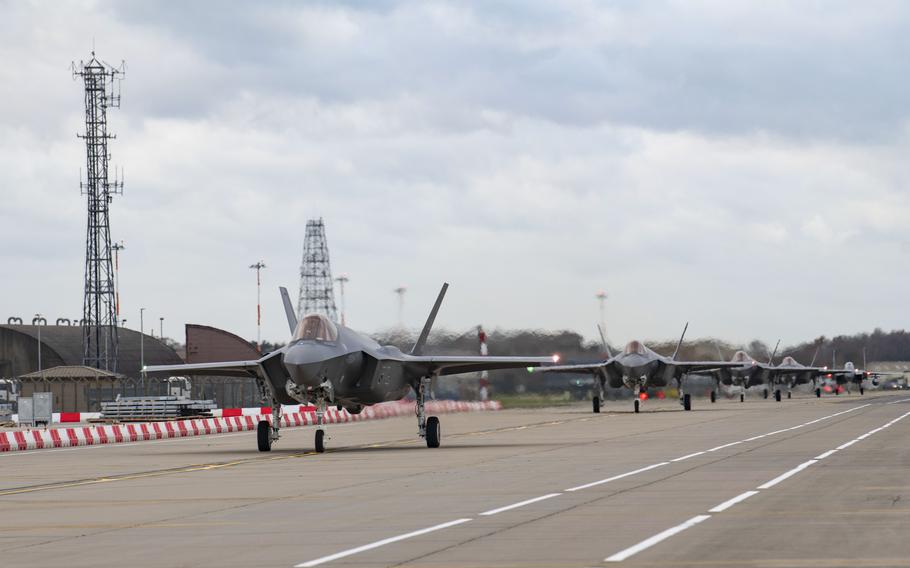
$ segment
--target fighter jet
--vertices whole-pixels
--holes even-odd
[[[306,315],[298,322],[286,288],[279,288],[292,337],[288,345],[256,360],[193,364],[148,366],[143,372],[190,375],[241,376],[254,378],[272,409],[272,422],[260,421],[257,426],[258,450],[266,453],[278,439],[281,420],[281,404],[312,403],[316,405],[317,427],[315,434],[315,450],[320,453],[325,450],[325,414],[328,404],[357,415],[366,405],[402,399],[413,388],[416,394],[418,434],[430,448],[440,447],[441,437],[440,420],[434,416],[426,417],[425,403],[433,380],[441,376],[498,369],[533,367],[556,361],[554,357],[441,356],[422,354],[429,334],[448,287],[447,282],[442,288],[416,343],[408,354],[393,346],[384,346],[320,314]]]
[[[646,346],[643,342],[636,340],[630,341],[619,355],[613,356],[607,345],[601,328],[598,326],[603,347],[608,359],[599,363],[568,365],[555,365],[542,368],[541,372],[576,373],[586,373],[595,376],[597,390],[592,402],[593,412],[599,413],[605,386],[609,383],[613,388],[625,387],[631,389],[634,395],[633,408],[637,414],[640,410],[642,389],[650,387],[667,387],[675,380],[680,394],[680,402],[685,410],[691,410],[691,395],[683,392],[685,375],[698,371],[707,371],[722,368],[740,367],[743,363],[718,361],[678,361],[677,356],[689,324],[687,324],[673,354],[669,357],[658,354]]]
[[[739,365],[713,369],[704,373],[712,375],[716,382],[716,387],[711,394],[711,401],[716,402],[716,391],[719,390],[721,384],[734,388],[738,387],[740,391],[740,401],[744,402],[746,389],[750,387],[764,384],[765,380],[762,375],[763,365],[745,351],[739,350],[731,357],[730,362]]]
[[[897,372],[875,372],[865,370],[866,366],[866,358],[865,349],[863,349],[863,369],[857,369],[853,362],[846,362],[843,368],[836,368],[836,351],[833,360],[834,364],[831,369],[824,369],[823,377],[834,380],[835,384],[834,393],[839,394],[841,388],[845,388],[848,394],[850,393],[850,386],[853,385],[857,386],[860,395],[864,395],[864,380],[869,379],[873,385],[877,385],[879,379],[884,376],[889,376],[902,375],[905,373]],[[821,387],[816,387],[816,396],[821,397]]]

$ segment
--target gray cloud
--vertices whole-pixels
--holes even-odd
[[[262,257],[267,263],[266,337],[285,336],[275,285],[295,287],[304,220],[324,215],[336,270],[351,273],[348,303],[352,323],[369,331],[395,323],[394,286],[408,284],[407,320],[417,326],[443,278],[454,284],[441,324],[575,328],[589,334],[596,316],[595,290],[607,288],[612,338],[673,337],[688,318],[695,334],[789,339],[903,324],[899,310],[908,246],[902,224],[908,213],[908,82],[903,75],[908,10],[903,3],[860,4],[718,3],[490,3],[477,6],[436,2],[332,3],[167,4],[103,2],[46,7],[12,3],[0,27],[0,54],[29,70],[26,83],[15,66],[0,70],[6,104],[0,114],[0,180],[5,202],[0,214],[4,265],[22,267],[4,283],[0,315],[39,311],[70,316],[81,309],[83,214],[76,181],[84,150],[73,134],[80,129],[81,91],[66,72],[69,61],[86,56],[93,34],[103,58],[128,60],[122,110],[112,111],[114,162],[125,166],[128,193],[113,204],[114,235],[126,242],[122,278],[124,309],[135,313],[140,305],[167,317],[172,336],[183,321],[210,323],[253,336],[255,288],[248,265]],[[782,330],[779,313],[796,316]]]

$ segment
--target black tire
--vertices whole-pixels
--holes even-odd
[[[787,396],[788,399],[791,399],[792,397],[792,392],[788,391]]]
[[[717,394],[716,391],[712,390],[710,394],[710,402],[712,403],[716,403],[717,398]]]
[[[835,387],[834,390],[834,392],[835,396],[839,396],[840,392],[840,391],[839,387]]]
[[[860,395],[864,395],[864,387],[861,386],[859,389],[859,391]]]
[[[325,449],[325,431],[321,429],[317,429],[315,433],[315,451],[318,453],[324,453]]]
[[[600,398],[596,396],[593,398],[592,405],[594,414],[595,413],[600,413]]]
[[[821,397],[821,388],[816,388],[815,391],[816,397],[819,398]]]
[[[764,389],[763,393],[763,397],[764,399],[768,399],[769,397],[769,391],[768,389]]]
[[[780,389],[776,389],[778,390],[775,390],[775,399],[777,402],[781,402],[782,398],[782,394]]]
[[[640,411],[640,400],[636,398],[634,401],[634,413],[639,413]]]
[[[744,402],[744,395],[742,392],[740,395],[740,401],[741,403]]]
[[[685,411],[690,411],[691,409],[691,395],[687,393],[683,395],[683,407]]]
[[[257,438],[258,450],[261,452],[268,452],[271,448],[271,427],[268,421],[260,421],[257,425]]]
[[[440,446],[441,436],[441,431],[440,422],[438,418],[434,416],[427,418],[426,427],[426,442],[428,448],[437,448]]]

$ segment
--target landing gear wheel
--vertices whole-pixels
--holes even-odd
[[[427,418],[426,427],[426,442],[428,448],[437,448],[440,446],[441,432],[440,422],[438,417],[432,416]]]
[[[860,396],[861,395],[865,394],[864,393],[864,387],[861,386],[859,389]]]
[[[639,413],[640,411],[640,401],[639,399],[635,399],[634,402],[634,413]]]
[[[710,393],[710,402],[712,403],[716,403],[717,398],[717,394],[716,391],[712,390]]]
[[[815,391],[816,397],[819,398],[821,397],[821,388],[816,388]]]
[[[599,397],[595,396],[592,401],[593,411],[595,413],[600,413],[600,406],[601,406]]]
[[[837,396],[839,396],[840,392],[840,387],[836,387],[834,390],[834,394]]]
[[[685,411],[690,411],[691,409],[691,395],[687,393],[683,395],[683,407]]]
[[[778,389],[776,390],[775,391],[775,399],[778,403],[779,402],[782,400],[782,394],[780,390]]]
[[[257,438],[258,450],[261,452],[268,452],[271,448],[271,425],[265,420],[258,422],[257,427]]]
[[[741,403],[744,402],[744,394],[741,393],[740,396],[740,401]]]
[[[769,395],[769,390],[767,389],[766,388],[763,392],[763,397],[764,399],[768,399]]]
[[[315,433],[315,451],[318,453],[324,453],[325,449],[325,431],[321,429],[317,429]]]
[[[791,399],[792,397],[792,392],[788,391],[787,396],[788,399]]]

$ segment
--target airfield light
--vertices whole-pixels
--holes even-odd
[[[639,395],[640,400],[642,400],[643,401],[648,399],[648,395],[647,392],[641,392]]]
[[[534,372],[534,368],[532,367],[527,367],[527,369],[528,373],[532,373]]]
[[[559,354],[553,354],[552,356],[552,360],[554,363],[558,363],[559,362],[561,358]]]

